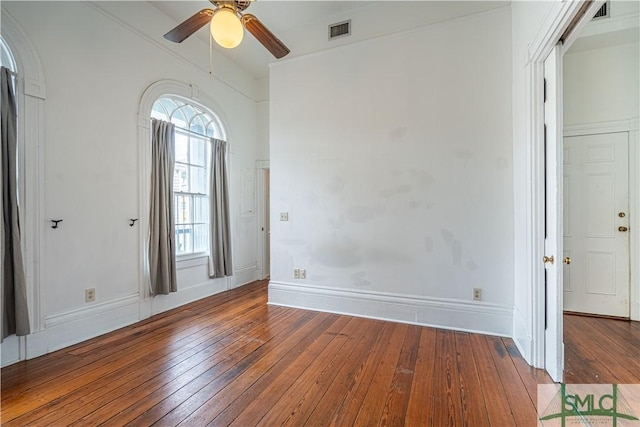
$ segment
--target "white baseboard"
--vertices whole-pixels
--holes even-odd
[[[85,307],[61,313],[45,316],[44,321],[45,329],[50,329],[62,325],[71,323],[78,320],[86,319],[95,315],[108,313],[126,306],[138,304],[139,296],[137,293],[122,297],[121,297],[108,301],[98,303],[94,303]]]
[[[528,364],[533,365],[534,360],[533,353],[533,342],[530,330],[527,326],[526,320],[519,309],[514,308],[513,313],[513,339],[515,344],[523,358],[525,359]]]
[[[1,349],[2,356],[1,361],[3,367],[27,359],[31,359],[78,343],[135,323],[145,318],[221,292],[227,290],[229,286],[229,278],[222,278],[209,281],[183,289],[178,292],[167,295],[161,295],[141,301],[139,295],[135,294],[96,304],[67,312],[46,316],[44,320],[44,329],[22,338],[23,345],[16,336],[7,337],[2,344]]]
[[[269,304],[369,318],[448,329],[493,335],[511,337],[513,328],[512,307],[493,304],[405,295],[330,288],[271,281],[269,285]]]
[[[219,279],[214,279],[182,289],[177,292],[166,295],[161,295],[148,299],[145,303],[150,305],[149,313],[152,315],[158,314],[198,300],[227,290],[227,279],[221,278]]]
[[[46,316],[44,320],[45,329],[31,334],[26,337],[26,358],[29,359],[43,355],[98,336],[133,323],[139,320],[139,296],[135,294],[68,312]]]
[[[254,281],[258,280],[258,268],[256,263],[250,265],[238,268],[234,270],[233,276],[230,277],[230,288],[232,289]]]
[[[20,361],[22,357],[21,346],[23,343],[17,335],[12,335],[5,338],[3,342],[0,345],[0,350],[1,366],[3,367]]]

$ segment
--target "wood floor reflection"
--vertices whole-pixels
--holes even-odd
[[[545,372],[527,366],[511,339],[494,337],[267,305],[267,282],[258,282],[193,303],[63,350],[2,369],[2,397],[1,420],[3,426],[48,425],[185,425],[190,426],[219,425],[251,426],[256,425],[355,425],[430,426],[453,425],[493,426],[536,425],[536,385],[551,382]],[[638,375],[639,327],[634,323],[614,323],[571,316],[564,318],[567,331],[567,382],[640,382]]]
[[[583,316],[572,314],[564,314],[565,368],[565,383],[587,384],[596,383],[607,384],[611,383],[622,384],[640,384],[640,322]]]

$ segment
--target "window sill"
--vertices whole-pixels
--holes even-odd
[[[190,268],[208,264],[209,253],[197,253],[195,254],[191,254],[179,256],[176,257],[176,267],[178,270]]]

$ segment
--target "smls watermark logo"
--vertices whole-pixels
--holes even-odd
[[[538,413],[539,425],[544,427],[561,426],[603,426],[624,427],[629,426],[640,427],[640,384],[539,384],[538,389]]]

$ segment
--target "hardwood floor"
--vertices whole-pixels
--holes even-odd
[[[1,421],[3,426],[78,425],[182,425],[186,426],[223,425],[245,426],[262,425],[323,426],[368,425],[452,425],[495,426],[536,425],[536,384],[550,382],[548,375],[527,365],[510,339],[422,327],[266,305],[266,282],[258,282],[190,304],[97,338],[33,360],[22,362],[2,369]],[[572,353],[571,378],[583,383],[597,369],[606,368],[612,375],[592,378],[631,379],[636,365],[624,363],[625,369],[599,365],[579,339],[580,346],[566,345]],[[610,339],[627,356],[637,355],[639,328],[631,326],[607,329]],[[582,323],[567,322],[567,328],[582,329]],[[617,343],[628,334],[636,339]],[[589,326],[596,334],[601,326]]]
[[[564,315],[565,366],[565,383],[582,383],[586,384],[599,383],[640,384],[640,322],[633,322],[620,320],[574,315]]]

